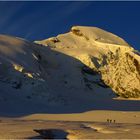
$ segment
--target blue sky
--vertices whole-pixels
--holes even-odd
[[[21,37],[25,38],[29,40],[38,40],[43,39],[54,36],[58,34],[68,32],[73,25],[94,26],[104,29],[118,35],[126,40],[130,44],[135,48],[140,50],[140,2],[120,2],[122,1],[114,2],[98,2],[93,1],[69,2],[64,1],[58,2],[41,2],[33,1],[35,2],[29,1],[6,2],[2,1],[4,2],[0,2],[0,34],[7,34]]]

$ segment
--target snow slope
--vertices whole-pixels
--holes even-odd
[[[138,106],[139,102],[127,101],[121,101],[113,100],[117,94],[123,97],[140,97],[140,58],[139,53],[130,46],[122,39],[115,35],[95,27],[89,27],[75,26],[68,33],[40,41],[36,41],[33,43],[23,39],[15,37],[3,35],[0,35],[0,111],[0,115],[18,114],[22,115],[34,113],[71,113],[89,111],[94,109],[107,110],[138,110]]]

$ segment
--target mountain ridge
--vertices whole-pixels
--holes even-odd
[[[64,113],[69,112],[73,113],[87,111],[95,109],[105,109],[109,110],[113,108],[115,110],[137,110],[134,101],[119,101],[113,99],[118,97],[139,99],[140,95],[140,77],[139,68],[140,59],[139,52],[136,51],[123,40],[107,32],[103,34],[101,29],[97,37],[91,29],[93,27],[82,27],[83,31],[81,33],[81,26],[71,28],[70,33],[58,35],[59,36],[40,41],[30,42],[20,38],[2,35],[0,35],[0,102],[0,110],[5,114],[4,112],[24,114],[22,110],[28,105],[25,111],[26,113],[39,112]],[[94,38],[90,38],[90,34],[92,34]],[[79,29],[73,33],[71,30],[75,30]],[[107,43],[103,43],[107,40]],[[98,36],[103,35],[102,37]]]

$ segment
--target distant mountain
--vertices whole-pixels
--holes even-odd
[[[66,112],[68,111],[63,109],[68,106],[73,109],[71,112],[75,112],[75,110],[82,111],[98,106],[99,109],[101,105],[98,100],[102,101],[104,105],[110,100],[112,104],[112,98],[119,96],[127,98],[136,98],[140,97],[140,53],[132,48],[129,44],[119,37],[101,29],[94,27],[73,26],[68,33],[40,41],[30,42],[20,38],[4,35],[0,35],[0,108],[1,112],[15,112],[22,113],[23,110],[30,112],[37,108],[41,113],[45,110],[51,112],[53,107],[58,108],[62,112]],[[109,105],[106,109],[110,108]],[[53,111],[57,113],[57,110]]]

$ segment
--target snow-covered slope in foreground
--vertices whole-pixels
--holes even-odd
[[[71,31],[65,34],[59,35],[56,37],[50,38],[46,40],[41,41],[37,41],[35,42],[46,46],[47,46],[56,51],[63,53],[79,60],[89,68],[94,71],[98,72],[101,76],[101,80],[103,80],[105,84],[112,88],[117,94],[123,97],[140,97],[140,56],[139,52],[136,51],[130,46],[124,40],[117,36],[98,28],[94,27],[88,27],[76,26],[71,28]]]

